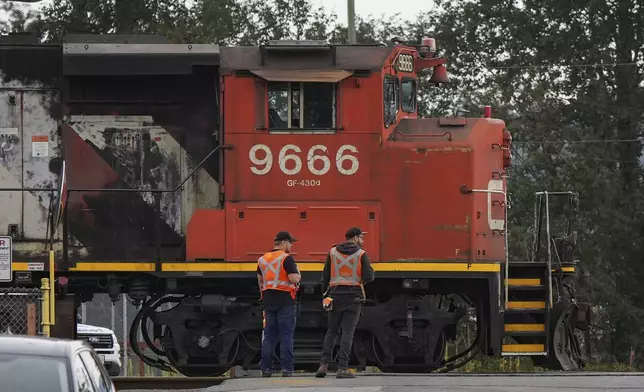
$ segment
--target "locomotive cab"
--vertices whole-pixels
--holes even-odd
[[[367,248],[373,261],[419,260],[479,260],[500,261],[505,260],[502,236],[494,238],[495,243],[477,237],[471,228],[491,221],[495,229],[504,230],[503,198],[497,194],[465,196],[460,192],[463,186],[504,189],[502,153],[507,146],[501,139],[504,125],[500,120],[455,118],[419,119],[417,104],[417,71],[433,69],[431,84],[448,83],[444,58],[435,57],[436,48],[433,39],[424,39],[421,46],[333,45],[316,41],[275,41],[261,47],[222,48],[223,143],[233,146],[224,159],[224,209],[217,220],[200,218],[198,210],[192,218],[203,222],[188,229],[187,260],[220,258],[236,262],[254,262],[270,242],[274,231],[289,230],[300,238],[294,254],[299,262],[323,262],[330,245],[339,241],[346,227],[357,225],[369,233]],[[482,173],[493,182],[479,182]]]

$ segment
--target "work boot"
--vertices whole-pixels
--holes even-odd
[[[337,373],[336,374],[336,378],[356,378],[355,374],[354,374],[347,369],[338,369]]]
[[[292,373],[291,372],[283,371],[282,373],[282,377],[291,377],[292,375]]]
[[[272,377],[272,372],[270,372],[262,371],[262,376],[263,378],[268,377]]]
[[[315,376],[317,378],[323,378],[325,377],[328,370],[328,364],[321,364],[317,370]]]

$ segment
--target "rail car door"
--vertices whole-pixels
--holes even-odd
[[[0,92],[0,181],[4,188],[53,188],[57,182],[61,163],[58,136],[58,122],[51,116],[52,107],[58,100],[58,92],[45,88],[26,86],[18,86]],[[17,239],[41,241],[47,239],[47,224],[51,193],[45,192],[12,192],[0,192],[0,202],[3,207],[3,212],[0,216],[0,234],[9,235]]]

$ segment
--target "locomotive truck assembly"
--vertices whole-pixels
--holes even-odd
[[[286,229],[299,238],[293,253],[302,273],[295,338],[295,369],[316,370],[326,327],[326,315],[321,306],[320,276],[326,254],[350,225],[367,231],[366,244],[377,278],[366,287],[367,299],[355,336],[350,367],[375,366],[386,372],[444,372],[466,363],[479,353],[488,356],[530,356],[537,365],[552,369],[575,370],[584,367],[574,330],[588,328],[588,306],[576,302],[572,285],[577,263],[572,257],[577,240],[569,219],[556,234],[551,205],[563,198],[574,203],[574,193],[538,193],[535,214],[535,251],[531,261],[508,260],[507,195],[512,139],[502,120],[492,118],[487,107],[482,117],[418,118],[417,98],[421,71],[431,72],[429,90],[449,81],[443,57],[438,57],[434,39],[424,38],[420,44],[334,45],[316,41],[273,41],[258,47],[222,47],[204,44],[171,44],[156,36],[70,35],[60,44],[41,44],[25,36],[6,36],[0,43],[0,161],[1,234],[13,238],[13,280],[2,285],[36,285],[48,272],[48,251],[54,250],[57,302],[60,315],[73,312],[96,293],[108,293],[115,302],[123,292],[132,303],[141,305],[130,332],[130,345],[147,364],[191,376],[221,375],[235,365],[256,369],[260,358],[262,314],[255,272],[258,258],[271,246],[274,233]],[[469,349],[446,359],[446,343],[456,340],[459,322],[475,322],[477,335]],[[53,335],[71,333],[60,317]],[[154,354],[139,351],[139,335]]]

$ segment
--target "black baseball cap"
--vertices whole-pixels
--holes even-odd
[[[297,242],[297,238],[292,237],[290,233],[285,231],[281,231],[276,234],[274,241],[277,242],[284,241],[288,241],[292,243]]]
[[[360,228],[356,227],[352,227],[348,229],[345,234],[345,238],[348,240],[357,236],[359,236],[363,234],[367,234],[367,232],[363,232]]]

